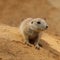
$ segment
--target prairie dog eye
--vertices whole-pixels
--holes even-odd
[[[38,20],[37,24],[41,24],[40,20],[39,22]]]
[[[33,21],[30,23],[33,24]]]

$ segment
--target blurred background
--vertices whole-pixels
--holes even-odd
[[[4,24],[12,26],[18,27],[22,20],[23,20],[28,17],[41,17],[46,18],[46,20],[49,26],[49,30],[48,28],[47,32],[52,35],[57,36],[58,39],[60,39],[60,0],[0,0],[0,24]]]

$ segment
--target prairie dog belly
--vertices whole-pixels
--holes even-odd
[[[34,31],[35,30],[27,29],[25,32],[25,33],[28,37],[29,39],[33,40],[37,38],[38,38],[39,33]]]

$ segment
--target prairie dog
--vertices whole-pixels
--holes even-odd
[[[35,47],[35,48],[40,49],[39,42],[40,36],[41,38],[42,31],[46,30],[48,27],[48,25],[44,19],[40,18],[28,18],[26,19],[22,22],[21,23],[19,29],[21,33],[24,38],[25,43],[30,46],[31,46],[30,40],[31,41],[32,41]]]

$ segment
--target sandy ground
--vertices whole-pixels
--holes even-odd
[[[24,44],[21,40],[23,40],[21,35],[19,34],[18,27],[22,20],[23,21],[25,18],[30,17],[39,17],[46,18],[46,20],[49,26],[48,30],[46,32],[60,40],[60,2],[59,4],[60,0],[0,0],[0,60],[60,60],[60,58],[55,54],[54,54],[51,52],[43,48],[42,47],[40,51],[39,49],[39,51],[34,48],[34,45],[33,47],[29,47]],[[4,25],[1,25],[2,24]]]
[[[7,26],[3,25],[0,25],[0,59],[3,60],[59,60],[59,59],[58,55],[54,54],[50,51],[46,50],[47,49],[42,48],[39,50],[35,49],[34,46],[30,47],[24,44],[22,37],[19,33],[19,32],[18,28],[14,27]]]

